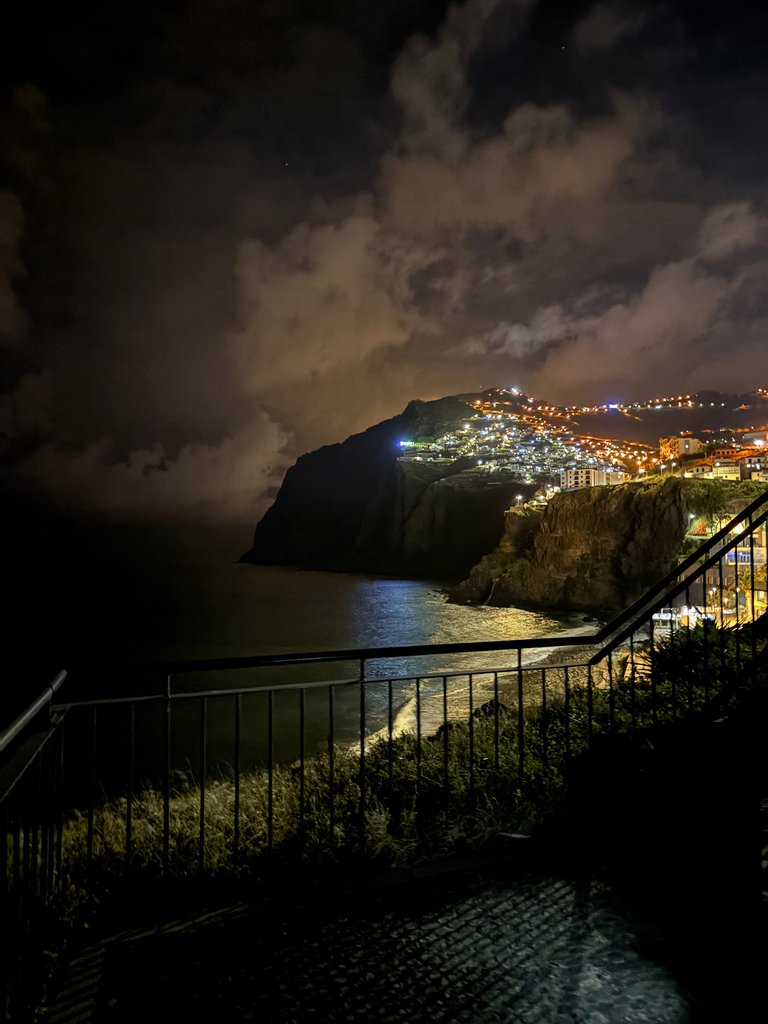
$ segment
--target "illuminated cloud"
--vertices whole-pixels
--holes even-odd
[[[401,411],[412,397],[431,398],[510,380],[556,402],[600,399],[607,388],[626,396],[684,387],[749,387],[768,371],[764,354],[766,246],[763,172],[768,146],[754,128],[764,104],[761,50],[749,51],[754,34],[734,16],[725,27],[672,1],[650,7],[606,2],[578,12],[523,0],[476,0],[440,7],[416,0],[374,6],[330,0],[317,18],[296,0],[270,4],[231,3],[215,15],[206,0],[185,0],[148,39],[128,24],[125,51],[144,54],[143,65],[76,62],[66,44],[41,54],[39,71],[54,93],[46,100],[31,71],[15,83],[8,185],[0,195],[0,432],[6,476],[75,505],[117,514],[255,518],[293,458]]]
[[[361,211],[338,222],[319,225],[300,224],[272,248],[255,239],[242,245],[236,269],[239,329],[234,338],[238,362],[243,368],[250,390],[261,393],[279,384],[321,381],[338,366],[350,362],[359,365],[380,348],[403,345],[419,321],[408,284],[409,276],[424,266],[423,256],[416,247],[406,247],[384,232],[375,218]]]
[[[700,248],[702,256],[709,260],[718,260],[732,255],[740,250],[754,246],[765,231],[766,220],[755,215],[748,203],[742,202],[723,205],[713,210],[702,225],[700,235]]]
[[[61,505],[70,509],[135,518],[197,518],[222,522],[242,522],[257,518],[266,510],[266,493],[278,483],[285,468],[282,453],[286,439],[276,424],[264,412],[240,435],[224,438],[218,445],[194,444],[185,446],[172,458],[159,444],[150,449],[129,452],[125,458],[118,458],[111,442],[106,439],[94,440],[75,454],[47,442],[21,465],[21,478],[35,488],[43,480],[49,488],[61,488],[58,495]]]
[[[578,50],[586,54],[592,51],[607,50],[615,46],[618,41],[626,37],[635,35],[647,21],[648,12],[625,2],[602,2],[594,5],[584,19],[577,24],[573,32],[572,41]]]

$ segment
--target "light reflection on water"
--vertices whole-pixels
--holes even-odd
[[[199,656],[275,653],[486,641],[499,641],[548,636],[556,646],[558,636],[593,631],[578,618],[560,619],[521,609],[448,605],[438,583],[301,571],[268,567],[230,566],[229,606],[219,605],[213,651],[203,635],[198,636]],[[422,696],[422,726],[433,729],[443,712],[441,673],[517,666],[517,651],[367,660],[364,708],[365,730],[370,736],[388,727],[390,687],[373,679],[392,679],[391,694],[395,732],[414,727],[416,679]],[[358,661],[263,670],[209,673],[175,678],[174,692],[254,686],[274,686],[273,711],[274,736],[273,753],[276,760],[296,760],[300,750],[300,700],[298,690],[279,691],[283,684],[319,680],[357,680],[359,671]],[[360,733],[361,701],[359,684],[333,687],[333,740],[343,744],[354,742]],[[305,752],[326,747],[332,732],[328,689],[322,688],[305,691]],[[244,698],[243,735],[246,739],[246,757],[260,762],[266,758],[268,699],[263,693]],[[210,750],[231,752],[233,740],[233,698],[212,698],[207,714]],[[449,679],[447,686],[450,715],[467,716],[468,675]],[[194,757],[195,708],[179,714],[179,745],[189,747],[188,756]],[[493,675],[473,678],[475,708],[493,693]],[[547,655],[548,649],[524,653],[526,665]]]
[[[87,651],[98,660],[114,658],[116,651],[130,650],[132,661],[176,660],[478,641],[499,641],[548,636],[591,631],[579,618],[559,619],[522,609],[448,605],[438,583],[243,565],[190,544],[182,555],[164,546],[135,548],[103,577],[102,591],[87,591],[88,628],[83,635]],[[300,691],[280,689],[285,683],[358,678],[359,664],[355,661],[277,669],[178,674],[171,679],[174,693],[273,686],[273,760],[294,761],[300,753]],[[399,678],[392,685],[393,714],[403,728],[414,705],[416,679],[436,673],[516,665],[516,652],[383,659],[366,662],[366,677]],[[200,750],[201,701],[194,699],[174,704],[172,723],[172,763],[196,771]],[[234,760],[234,697],[210,697],[206,710],[208,767]],[[264,763],[267,757],[268,696],[254,693],[242,698],[241,765]],[[332,735],[328,688],[306,690],[304,744],[306,754],[326,747]],[[333,741],[344,744],[356,741],[361,711],[360,687],[356,684],[333,688]],[[158,704],[140,712],[137,723],[139,772],[154,777],[154,751],[162,748]],[[365,686],[365,727],[369,736],[387,725],[389,692],[386,682]],[[442,704],[442,681],[423,682],[424,712],[435,719]],[[449,683],[450,707],[462,708],[467,676]],[[126,732],[115,716],[114,729],[104,731],[111,739]],[[102,696],[114,695],[116,683],[104,679]]]

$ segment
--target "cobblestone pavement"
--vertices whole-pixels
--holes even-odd
[[[664,966],[656,937],[619,907],[605,886],[597,881],[512,875],[507,869],[488,868],[411,880],[406,884],[314,889],[216,908],[113,934],[80,954],[64,972],[46,1018],[47,1024],[114,1024],[151,1019],[272,1024],[305,1024],[309,1022],[431,1022],[485,1024],[680,1024],[710,1019]]]

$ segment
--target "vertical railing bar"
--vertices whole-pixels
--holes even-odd
[[[690,585],[687,581],[685,591],[685,599],[687,612],[686,619],[686,636],[685,645],[686,649],[685,668],[688,686],[688,709],[689,715],[693,710],[693,704],[694,682],[693,673],[691,669],[691,660],[690,656],[691,648],[691,610]]]
[[[387,725],[388,747],[388,794],[391,802],[393,791],[393,700],[392,679],[387,679],[387,686],[388,695],[387,700]]]
[[[755,602],[756,596],[755,575],[754,525],[750,514],[749,520],[750,524],[749,540],[750,548],[750,616],[751,626],[750,630],[751,652],[751,660],[754,668],[755,659],[757,655],[756,642],[755,617]],[[766,581],[768,585],[768,578]]]
[[[569,666],[565,664],[564,669],[564,711],[565,723],[564,727],[565,735],[565,759],[566,767],[570,766],[571,752],[571,727],[570,700],[571,696],[570,689]]]
[[[521,775],[524,773],[525,754],[524,715],[524,686],[522,662],[522,648],[518,648],[517,653],[517,674],[518,708],[517,722],[518,742],[519,770]]]
[[[417,795],[420,791],[421,777],[421,706],[420,683],[420,678],[416,676],[416,773],[416,787]]]
[[[671,671],[670,676],[671,712],[673,720],[677,718],[677,675],[676,671]],[[674,619],[671,619],[669,625],[669,652],[674,665],[677,660],[675,657]]]
[[[32,895],[39,900],[40,892],[40,813],[42,801],[42,759],[39,753],[35,760],[32,783],[34,794],[32,820],[32,841],[30,854],[32,867]]]
[[[737,684],[741,677],[741,633],[739,616],[740,592],[739,561],[739,544],[733,549],[734,565],[734,595],[735,617],[735,635],[736,657],[736,680]]]
[[[469,786],[470,792],[474,792],[475,780],[474,720],[473,695],[473,682],[474,676],[472,672],[468,672],[468,679],[469,717]]]
[[[615,732],[615,691],[614,676],[613,653],[611,650],[607,655],[608,665],[609,704],[609,725],[611,733]]]
[[[204,872],[205,864],[205,816],[206,794],[207,756],[207,697],[203,696],[200,700],[200,725],[199,748],[199,820],[198,859],[200,873]]]
[[[548,764],[548,747],[547,724],[547,697],[546,674],[546,667],[541,667],[541,705],[540,712],[541,730],[542,752],[542,764],[546,772]]]
[[[43,907],[47,907],[50,889],[49,884],[51,858],[50,853],[51,831],[52,787],[52,773],[51,758],[52,742],[47,742],[41,754],[41,785],[40,804],[41,808],[39,873],[40,881],[40,900]],[[4,837],[4,833],[0,832],[0,836]]]
[[[721,555],[718,565],[718,578],[720,605],[720,622],[721,624],[719,642],[720,658],[720,691],[724,696],[724,700],[727,707],[728,701],[725,664],[726,665],[725,651],[726,639],[724,603],[724,587],[723,564],[723,556]]]
[[[267,823],[267,849],[270,856],[273,851],[274,829],[274,703],[275,691],[271,689],[268,692],[268,748],[267,752],[268,766],[268,800]]]
[[[8,921],[12,920],[11,909],[11,898],[8,838],[10,834],[10,815],[9,800],[4,800],[0,806],[0,868],[0,921]],[[4,948],[0,952],[0,1018],[6,1021],[10,1020],[11,983],[11,968],[12,948],[16,940],[16,936],[9,936],[10,941],[4,944]]]
[[[707,570],[703,569],[703,576],[702,586],[703,596],[703,621],[702,648],[704,680],[704,696],[705,702],[709,702],[710,691],[709,650],[710,631],[709,614],[709,596]]]
[[[635,647],[635,633],[630,634],[629,645],[630,653],[629,657],[630,671],[630,736],[634,739],[637,725],[637,701],[636,678]]]
[[[306,767],[305,739],[306,729],[306,692],[303,687],[299,692],[299,762],[300,767],[299,788],[299,843],[302,854],[305,848],[305,801]]]
[[[593,721],[593,667],[590,662],[587,667],[587,715],[588,737],[588,746],[592,745]]]
[[[29,930],[31,916],[29,911],[30,897],[30,881],[31,865],[30,854],[31,850],[30,833],[30,822],[29,817],[31,801],[29,797],[30,777],[28,773],[23,780],[21,794],[24,798],[22,808],[22,835],[21,860],[21,901],[19,906],[20,914],[20,923],[25,932]]]
[[[135,703],[131,701],[129,716],[129,751],[128,784],[126,803],[126,830],[125,869],[126,874],[130,871],[132,855],[133,833],[133,812],[135,781],[135,741],[136,707]]]
[[[62,871],[63,847],[64,792],[64,752],[66,717],[60,722],[57,732],[56,760],[57,766],[56,821],[55,860],[54,869],[57,889],[61,881]]]
[[[55,734],[49,746],[49,808],[48,893],[49,900],[54,893],[55,881],[56,831],[57,810],[58,806],[57,751],[57,741],[62,725],[60,721],[55,724]]]
[[[498,671],[494,671],[494,765],[495,769],[499,769],[499,746],[500,740],[499,717],[499,688]]]
[[[360,820],[359,828],[360,834],[360,855],[366,850],[366,700],[365,665],[364,660],[360,659],[360,710],[359,720],[360,740],[360,808],[359,812]]]
[[[97,734],[97,707],[95,704],[92,708],[91,725],[90,770],[87,821],[86,861],[89,876],[92,869],[94,841],[94,818],[97,760],[96,744]]]
[[[42,846],[42,823],[41,814],[43,803],[43,761],[44,753],[36,760],[35,773],[37,781],[37,792],[35,796],[35,813],[33,817],[32,852],[34,887],[35,896],[39,899],[41,894],[40,885],[41,878],[40,869],[40,853]]]
[[[447,675],[443,675],[442,680],[443,721],[443,752],[444,774],[444,785],[446,790],[450,789],[449,768],[449,740],[448,717],[447,682]]]
[[[657,692],[657,680],[656,665],[657,663],[656,652],[655,629],[653,617],[651,618],[649,632],[649,663],[651,694],[651,716],[652,726],[656,727],[658,723]]]
[[[335,798],[334,787],[335,783],[334,772],[334,719],[335,715],[334,710],[334,700],[335,692],[333,686],[329,686],[328,690],[329,698],[329,732],[328,737],[329,759],[329,830],[330,834],[329,838],[330,848],[333,849],[335,845]]]
[[[21,864],[21,836],[17,794],[13,793],[9,798],[8,810],[9,824],[8,829],[11,833],[11,861],[9,895],[9,912],[5,920],[13,922],[11,927],[7,953],[8,977],[7,983],[9,1002],[11,1001],[18,983],[20,964],[24,940],[23,927],[24,922],[21,879],[22,875]],[[10,800],[15,806],[15,810],[10,804]],[[6,1020],[11,1021],[10,1015]]]
[[[170,845],[170,796],[171,774],[171,673],[166,675],[166,683],[165,698],[163,710],[163,828],[162,847],[162,861],[163,875],[167,874],[169,867]]]
[[[21,845],[21,829],[20,815],[17,810],[14,816],[14,829],[11,846],[13,852],[12,861],[12,869],[11,873],[12,881],[11,891],[15,894],[15,902],[17,912],[20,908],[21,894],[21,886],[20,881],[22,872],[21,867],[22,848]],[[19,802],[14,797],[15,803]]]
[[[235,712],[233,762],[234,784],[234,813],[233,836],[233,859],[235,864],[239,863],[240,849],[241,785],[241,755],[242,719],[242,693],[237,693],[234,699],[235,703],[234,708]]]

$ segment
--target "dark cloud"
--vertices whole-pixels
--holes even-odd
[[[765,191],[765,67],[753,38],[757,5],[735,2],[726,12],[714,4],[471,0],[462,4],[401,0],[379,4],[185,0],[175,5],[132,3],[41,23],[34,3],[17,12],[17,47],[2,67],[8,90],[6,177],[0,181],[0,434],[7,478],[73,505],[113,513],[253,519],[288,465],[301,451],[333,441],[401,409],[409,401],[506,381],[563,401],[700,386],[749,387],[768,373],[764,351]]]

